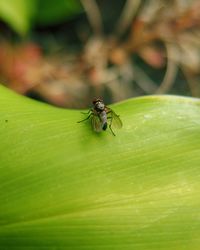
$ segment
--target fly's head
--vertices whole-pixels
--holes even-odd
[[[98,111],[103,111],[105,109],[105,105],[102,99],[98,98],[95,98],[93,101],[94,109]]]

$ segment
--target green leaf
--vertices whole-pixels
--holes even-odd
[[[83,11],[79,0],[60,0],[55,2],[55,1],[44,0],[40,0],[39,2],[39,6],[38,7],[41,11],[37,12],[36,21],[41,25],[57,24],[66,20],[73,17]]]
[[[92,131],[89,122],[76,123],[85,117],[77,110],[66,110],[46,105],[18,95],[0,86],[0,249],[32,249],[64,249],[104,250],[111,249],[124,250],[133,249],[198,250],[200,245],[200,101],[196,99],[170,96],[153,96],[131,99],[111,106],[116,113],[120,115],[123,122],[123,129],[115,130],[116,138],[108,131],[97,134]]]
[[[0,0],[0,18],[4,20],[7,23],[17,32],[22,35],[24,35],[30,29],[32,21],[33,16],[34,16],[36,5],[36,0]]]

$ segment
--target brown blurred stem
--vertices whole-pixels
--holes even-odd
[[[92,27],[95,34],[96,35],[102,35],[103,29],[102,24],[102,20],[99,8],[95,0],[81,0],[81,2],[84,8],[88,18],[89,22]]]
[[[161,84],[157,90],[156,89],[156,94],[163,94],[169,91],[173,85],[174,84],[178,69],[177,62],[173,59],[175,54],[177,53],[177,49],[171,44],[164,44],[166,45],[167,59],[167,67],[165,75],[163,80]]]
[[[200,97],[200,86],[198,78],[197,80],[195,76],[184,67],[182,69],[185,76],[187,80],[187,82],[189,86],[192,96],[196,97]]]
[[[136,64],[132,67],[134,67],[135,80],[137,85],[142,89],[145,93],[150,94],[154,93],[156,90],[157,86],[145,72],[144,70],[137,65]]]
[[[140,3],[141,3],[141,0],[127,0],[123,9],[122,13],[116,26],[116,32],[118,36],[120,36],[125,32],[132,22],[133,18],[137,11]]]

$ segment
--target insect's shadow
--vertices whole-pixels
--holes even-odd
[[[77,121],[77,124],[82,124],[83,127],[84,125],[84,130],[86,130],[87,128],[88,133],[92,134],[97,137],[102,137],[102,133],[104,132],[100,131],[102,132],[97,132],[92,129],[92,125],[91,118],[90,118],[86,120]],[[90,137],[89,135],[88,137]]]
[[[112,137],[112,133],[108,130],[105,131],[103,130],[99,132],[94,131],[92,127],[92,123],[91,118],[88,119],[82,122],[77,121],[78,126],[79,125],[81,124],[81,131],[84,130],[83,133],[83,140],[80,140],[84,143],[83,144],[84,147],[91,146],[91,143],[93,143],[96,137],[97,141],[99,142],[103,140],[105,144],[106,139],[109,137],[107,133],[109,133]]]

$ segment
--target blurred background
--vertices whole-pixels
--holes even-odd
[[[102,97],[107,104],[142,95],[161,94],[171,94],[200,97],[200,0],[108,0],[8,0],[0,0],[0,82],[9,88],[29,97],[61,107],[72,108],[85,108],[91,106],[91,100],[95,97]]]

